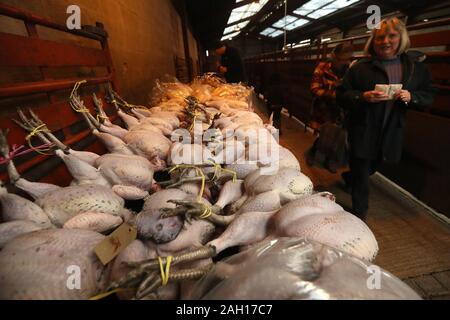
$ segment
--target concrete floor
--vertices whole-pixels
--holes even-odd
[[[449,225],[432,216],[427,209],[413,201],[376,174],[370,180],[370,202],[367,223],[377,238],[380,250],[375,263],[406,282],[422,296],[427,299],[450,299],[450,229]],[[301,123],[294,118],[289,118],[283,114],[282,119],[282,134],[280,138],[280,143],[291,150],[299,159],[303,172],[311,178],[317,190],[326,190],[335,194],[338,203],[347,209],[351,209],[351,196],[342,190],[340,175],[343,169],[334,174],[322,168],[308,166],[305,161],[304,153],[312,144],[315,138],[313,134],[305,131]]]

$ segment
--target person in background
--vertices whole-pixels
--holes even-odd
[[[279,134],[281,134],[281,111],[285,103],[283,92],[281,85],[281,78],[279,73],[273,73],[270,77],[268,83],[267,88],[265,88],[264,94],[267,100],[267,105],[270,113],[273,113],[273,126],[279,130]]]
[[[228,83],[237,83],[241,82],[246,83],[247,81],[244,65],[242,59],[238,50],[222,42],[218,42],[215,46],[215,54],[220,57],[220,64],[218,67],[218,72],[223,74],[225,78]]]
[[[318,131],[321,125],[327,122],[336,123],[341,114],[340,109],[337,105],[336,100],[336,88],[340,83],[351,62],[353,51],[352,45],[348,43],[340,43],[332,50],[331,58],[318,64],[314,71],[310,88],[313,96],[312,113],[311,111],[312,120],[309,125],[316,131]]]
[[[347,133],[343,127],[345,116],[342,108],[339,107],[336,101],[336,88],[340,83],[350,64],[353,54],[353,49],[351,44],[345,42],[337,45],[332,51],[331,58],[323,62],[319,63],[314,72],[310,88],[313,95],[313,102],[310,116],[311,120],[308,124],[316,133],[320,132],[319,137],[315,140],[313,145],[305,154],[307,163],[310,167],[315,164],[322,166],[332,173],[336,173],[338,169],[347,165]]]
[[[393,163],[400,161],[403,140],[406,112],[409,108],[417,108],[421,109],[432,104],[435,91],[431,83],[431,75],[423,62],[423,55],[416,52],[407,52],[410,42],[406,28],[402,21],[397,18],[389,18],[381,21],[379,29],[373,29],[364,51],[369,57],[361,60],[351,67],[343,79],[342,85],[337,88],[337,100],[340,105],[348,109],[349,115],[348,129],[350,150],[350,172],[343,176],[347,184],[351,185],[352,201],[352,213],[364,220],[368,210],[369,186],[369,176],[373,174],[382,161]],[[402,89],[397,89],[391,97],[383,91],[375,90],[377,84],[402,84]]]

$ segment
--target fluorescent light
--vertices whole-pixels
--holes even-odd
[[[309,22],[308,20],[304,19],[299,19],[295,21],[286,26],[287,31],[288,30],[292,30],[301,26]]]
[[[236,36],[241,32],[239,31],[237,32],[236,32],[226,35],[221,38],[221,41],[227,40],[232,38]]]
[[[291,23],[298,19],[297,18],[293,16],[287,15],[287,16],[282,18],[272,25],[275,27],[280,28],[284,28],[286,25]]]
[[[206,57],[209,57],[209,50],[206,50]]]
[[[274,32],[269,35],[271,37],[276,37],[284,33],[282,32],[284,31],[278,30]]]
[[[267,36],[273,32],[277,30],[272,28],[269,28],[271,27],[265,29],[261,32],[259,33],[262,35],[263,35]]]
[[[223,35],[234,32],[239,31],[247,25],[250,21],[245,21],[231,26],[224,29]]]
[[[321,41],[321,43],[323,43],[331,40],[331,38],[322,38]]]

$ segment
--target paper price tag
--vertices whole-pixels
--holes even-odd
[[[107,236],[96,246],[94,250],[98,258],[99,258],[103,265],[105,265],[113,259],[131,243],[135,240],[137,236],[137,232],[136,228],[131,226],[126,223],[121,224],[114,232]]]

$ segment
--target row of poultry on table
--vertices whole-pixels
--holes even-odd
[[[27,193],[34,201],[10,193],[2,183],[0,193],[3,214],[0,228],[0,299],[90,299],[104,293],[116,293],[120,299],[189,299],[199,279],[218,266],[212,259],[226,249],[238,246],[242,248],[283,237],[296,237],[338,250],[341,259],[355,259],[359,261],[373,261],[378,251],[377,241],[365,223],[343,209],[329,192],[314,192],[311,180],[302,173],[299,162],[289,150],[278,144],[275,127],[265,123],[251,108],[252,89],[239,84],[227,84],[210,75],[204,75],[188,85],[177,82],[157,83],[151,107],[131,105],[109,88],[107,99],[115,108],[124,125],[120,126],[112,123],[102,107],[103,102],[94,96],[97,115],[92,115],[78,95],[78,83],[69,98],[71,106],[88,123],[93,135],[104,144],[108,152],[102,155],[70,148],[60,141],[32,111],[20,110],[18,125],[35,135],[63,161],[74,179],[68,187],[29,181],[21,177],[15,168],[5,131],[1,134],[0,148],[12,184]],[[115,254],[107,264],[102,263],[94,249],[123,223],[137,230],[137,237]],[[276,281],[278,289],[271,288],[267,275],[256,282],[270,295],[258,297],[255,285],[235,290],[254,294],[239,297],[295,299],[298,290]],[[77,266],[81,271],[76,288],[68,284],[68,266]],[[317,275],[327,265],[319,250],[311,261]],[[126,200],[142,200],[144,205],[139,213],[125,207]],[[155,182],[154,174],[161,171],[171,174],[169,180]],[[350,296],[336,294],[327,297],[364,298],[354,287]],[[221,266],[222,278],[230,277],[236,269]],[[263,159],[260,155],[265,152],[272,155]],[[351,281],[352,272],[347,265],[348,275]],[[275,271],[269,277],[280,278]]]

